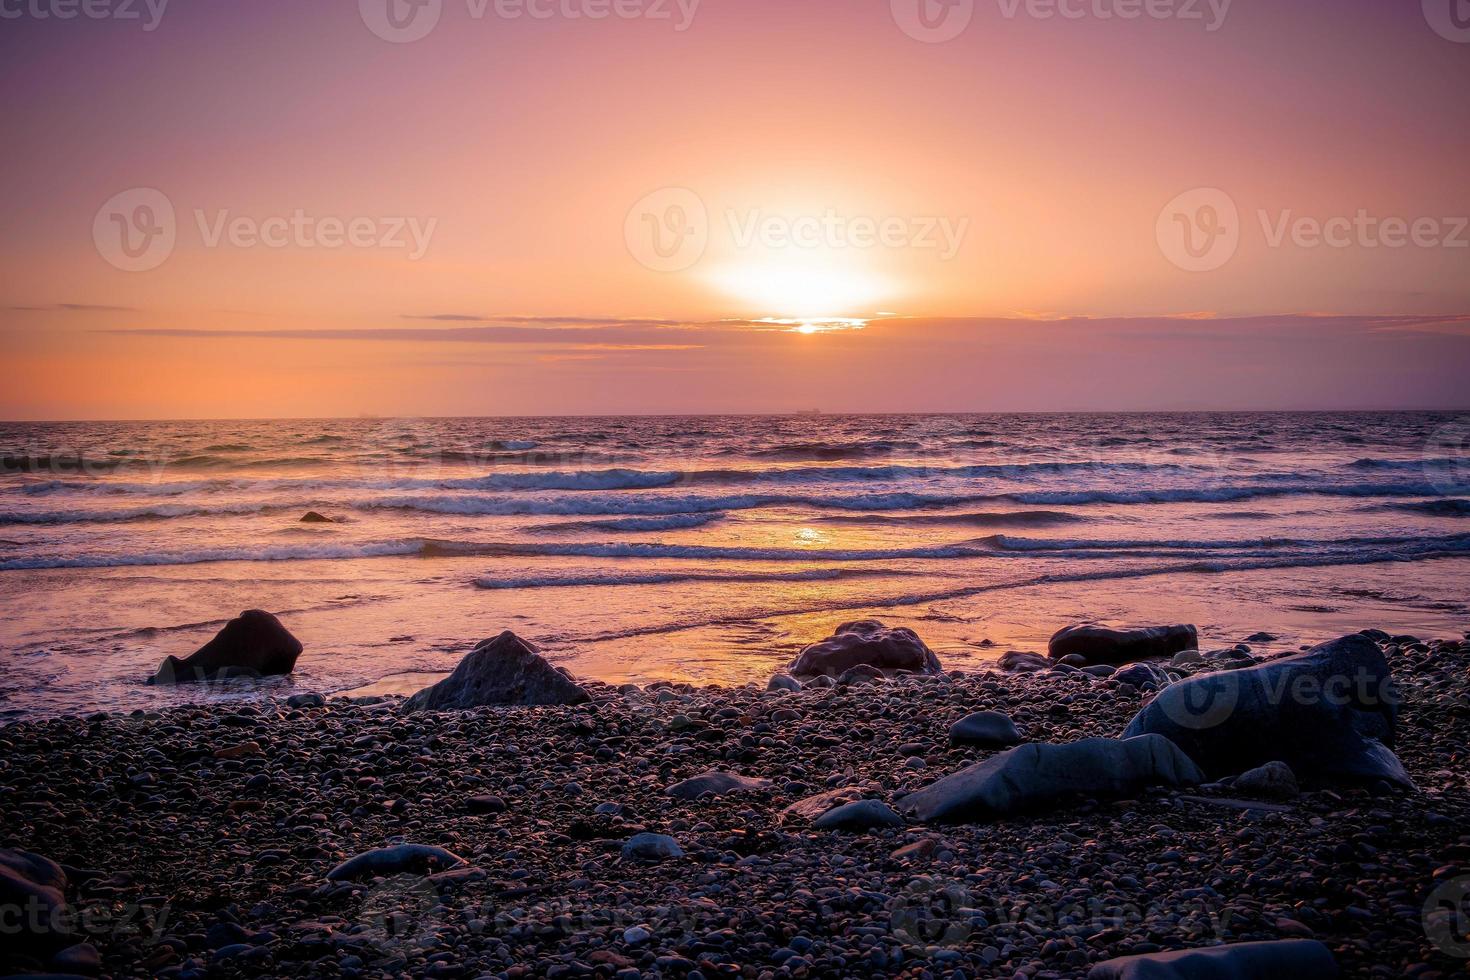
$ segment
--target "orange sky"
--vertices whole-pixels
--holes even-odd
[[[169,5],[151,31],[132,21],[24,17],[0,22],[7,141],[0,335],[8,371],[0,418],[844,410],[1461,407],[1470,351],[1470,236],[1459,216],[1470,215],[1470,44],[1438,34],[1417,5],[1348,0],[1226,5],[1224,19],[1127,19],[1100,16],[1127,0],[1088,0],[1078,18],[1039,18],[1008,2],[977,0],[968,28],[941,44],[905,34],[903,2],[711,0],[599,20],[564,16],[598,0],[560,0],[549,18],[478,16],[472,0],[440,0],[439,21],[422,40],[392,44],[369,29],[372,3],[259,1],[248,5]],[[1222,250],[1193,259],[1168,237],[1179,216],[1198,222],[1221,199],[1228,204]],[[117,235],[161,228],[159,201],[174,214],[162,253],[127,256]],[[867,328],[802,335],[755,320],[859,317]],[[1299,219],[1325,223],[1345,237],[1324,244]],[[659,255],[652,230],[684,248]]]

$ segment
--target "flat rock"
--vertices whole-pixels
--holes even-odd
[[[249,610],[227,623],[213,639],[187,658],[168,657],[148,683],[155,685],[183,684],[231,678],[248,678],[285,675],[292,672],[304,646],[272,614],[259,610]]]
[[[812,822],[813,829],[858,832],[874,829],[905,826],[905,822],[899,814],[879,800],[866,799],[838,806],[825,812]]]
[[[885,673],[901,670],[922,674],[940,674],[942,669],[937,657],[912,630],[900,627],[891,629],[875,619],[841,624],[832,637],[804,648],[788,670],[795,677],[828,676],[837,677],[861,665],[875,668]]]
[[[1094,738],[1064,744],[1032,743],[1017,747],[955,773],[901,799],[898,810],[921,821],[975,821],[1040,810],[1073,796],[1100,797],[1130,794],[1153,785],[1175,787],[1199,784],[1204,778],[1198,767],[1166,738],[1156,736],[1123,740]]]
[[[1198,648],[1197,629],[1191,625],[1179,625],[1124,629],[1095,624],[1082,624],[1067,627],[1054,634],[1049,641],[1049,653],[1052,659],[1059,661],[1068,656],[1081,656],[1090,664],[1122,665],[1152,658],[1170,657],[1184,650]]]
[[[417,844],[404,844],[367,851],[346,860],[328,872],[327,879],[333,881],[354,881],[369,877],[384,877],[399,874],[428,874],[465,864],[464,859],[441,847]]]
[[[1315,940],[1294,939],[1277,941],[1244,943],[1132,956],[1105,961],[1094,966],[1088,974],[1088,980],[1331,980],[1341,975],[1330,949]]]
[[[1300,780],[1317,784],[1345,780],[1364,781],[1383,780],[1411,789],[1414,784],[1393,752],[1399,697],[1383,652],[1372,640],[1354,633],[1301,654],[1238,669],[1197,675],[1169,686],[1140,711],[1127,726],[1125,737],[1147,734],[1163,735],[1181,748],[1213,778],[1222,778],[1278,760],[1287,764]]]
[[[507,630],[496,638],[484,641],[465,657],[449,677],[411,697],[404,705],[404,711],[448,711],[500,705],[535,706],[582,704],[590,700],[588,693],[573,680],[550,664],[533,645]]]
[[[994,711],[979,711],[966,716],[953,724],[949,731],[950,741],[957,744],[969,744],[987,747],[1007,747],[1021,742],[1021,736],[1010,716]]]
[[[759,791],[767,789],[772,785],[770,780],[746,777],[735,773],[716,770],[711,770],[678,782],[666,789],[667,795],[686,800],[695,800],[707,793],[717,796],[722,796],[733,793]]]
[[[840,806],[861,800],[867,795],[861,787],[849,786],[832,790],[802,799],[784,808],[779,815],[778,822],[782,823],[799,822],[813,822],[827,812]]]

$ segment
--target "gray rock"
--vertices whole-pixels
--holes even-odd
[[[286,699],[286,703],[289,708],[296,709],[322,707],[325,703],[325,699],[321,694],[310,693],[293,695]]]
[[[799,677],[823,675],[836,677],[860,665],[870,666],[884,672],[903,670],[923,674],[940,674],[942,670],[938,659],[914,632],[906,628],[889,628],[874,619],[841,624],[832,637],[806,647],[789,668],[792,675]]]
[[[291,674],[304,647],[272,614],[259,610],[248,610],[225,625],[214,638],[186,659],[169,656],[148,683],[152,685],[172,685],[235,678],[251,678]]]
[[[1317,647],[1305,653],[1234,670],[1205,673],[1171,685],[1136,715],[1125,730],[1125,737],[1156,733],[1172,740],[1213,778],[1220,778],[1274,761],[1284,761],[1298,777],[1312,784],[1340,780],[1383,780],[1411,789],[1414,784],[1392,751],[1400,700],[1385,657],[1374,642],[1356,633]]]
[[[1257,632],[1247,637],[1244,642],[1249,643],[1269,643],[1277,641],[1279,637],[1268,632]]]
[[[582,704],[591,699],[585,690],[543,658],[536,647],[508,631],[493,639],[484,641],[465,657],[448,678],[416,694],[405,703],[404,710],[409,712],[426,710],[445,711],[497,705],[543,706]]]
[[[437,846],[414,844],[403,844],[368,851],[350,858],[328,872],[327,879],[333,881],[353,881],[371,877],[383,877],[399,874],[427,874],[466,864],[463,858]]]
[[[1075,655],[1083,657],[1090,664],[1107,664],[1120,665],[1156,657],[1169,657],[1181,651],[1197,647],[1197,630],[1192,624],[1129,629],[1118,629],[1095,624],[1083,624],[1065,628],[1055,633],[1049,642],[1049,654],[1054,661]]]
[[[1073,796],[1100,797],[1129,794],[1154,785],[1175,787],[1203,783],[1204,776],[1193,762],[1165,738],[1154,736],[1122,740],[1095,738],[1065,744],[1035,743],[1019,746],[946,777],[900,800],[898,810],[921,821],[959,821],[982,820],[1042,809]]]
[[[659,861],[683,857],[684,853],[674,838],[664,835],[649,833],[641,833],[633,837],[623,845],[622,854],[623,860],[646,861]]]
[[[1014,745],[1022,740],[1013,722],[1007,715],[993,711],[981,711],[973,713],[954,723],[949,730],[949,737],[952,743],[978,745],[988,747],[1004,747]]]
[[[1265,799],[1290,799],[1301,795],[1296,777],[1291,768],[1283,762],[1273,761],[1265,765],[1245,772],[1236,779],[1232,788],[1237,792],[1253,797]]]
[[[767,691],[772,691],[783,690],[797,692],[802,691],[802,686],[800,682],[791,676],[784,674],[776,674],[770,678],[767,687]]]
[[[772,785],[770,780],[745,777],[735,773],[716,770],[711,770],[679,782],[667,788],[666,793],[679,799],[694,800],[708,792],[716,796],[722,796],[732,793],[758,791],[767,789]]]
[[[1105,961],[1094,966],[1088,974],[1088,980],[1333,980],[1341,975],[1330,949],[1315,940],[1294,939],[1277,941],[1244,943],[1132,956]]]
[[[838,806],[824,813],[812,822],[813,829],[858,832],[887,827],[901,827],[905,825],[903,818],[887,805],[877,800],[866,799]]]

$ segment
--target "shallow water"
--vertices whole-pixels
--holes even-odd
[[[1040,649],[1056,627],[1081,619],[1198,622],[1209,646],[1268,629],[1291,646],[1366,626],[1453,636],[1466,629],[1470,533],[1470,417],[1431,413],[384,420],[0,424],[0,717],[154,706],[179,698],[250,696],[251,691],[164,693],[139,683],[166,654],[186,655],[242,608],[274,610],[306,644],[294,689],[342,691],[408,671],[447,671],[474,642],[509,627],[579,673],[608,681],[674,679],[726,684],[758,678],[843,620],[870,615],[913,626],[953,665],[978,664],[1011,647]],[[314,509],[338,523],[300,523]]]

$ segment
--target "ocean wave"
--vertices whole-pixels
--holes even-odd
[[[1390,510],[1439,516],[1461,517],[1470,516],[1470,499],[1456,498],[1446,498],[1431,500],[1389,503],[1370,508],[1372,510]]]
[[[567,533],[592,531],[617,533],[624,532],[628,533],[693,529],[721,521],[725,516],[722,512],[698,514],[676,514],[665,517],[637,517],[592,521],[580,521],[540,525],[528,529],[534,533]]]
[[[887,524],[896,526],[913,525],[1005,527],[1041,527],[1091,522],[1094,518],[1067,512],[1041,510],[1033,511],[891,514],[833,514],[820,516],[816,519],[823,523],[854,524]]]
[[[248,548],[214,548],[165,553],[151,553],[124,555],[37,556],[0,561],[0,571],[189,565],[219,562],[273,562],[358,559],[363,558],[416,555],[423,552],[424,542],[416,540],[346,545],[293,546]]]
[[[687,582],[713,582],[738,583],[835,581],[840,579],[905,574],[900,572],[883,572],[839,568],[835,569],[810,569],[788,572],[754,573],[682,572],[676,571],[641,573],[569,573],[561,575],[494,577],[486,576],[475,580],[475,585],[481,589],[494,590],[568,587],[588,587],[673,584]]]

